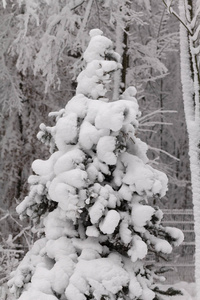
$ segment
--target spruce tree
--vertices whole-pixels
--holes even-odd
[[[34,174],[29,177],[30,193],[16,209],[22,218],[27,216],[33,220],[38,239],[17,268],[11,275],[9,283],[10,290],[21,300],[104,300],[108,299],[117,300],[129,300],[138,299],[147,300],[160,299],[160,289],[155,285],[159,277],[144,261],[149,251],[166,254],[172,252],[172,246],[177,246],[183,241],[183,235],[181,231],[175,228],[163,227],[161,223],[163,214],[160,209],[151,207],[148,200],[153,197],[163,197],[167,190],[167,178],[165,174],[149,166],[146,152],[149,147],[137,137],[138,119],[140,113],[136,97],[136,91],[135,87],[130,87],[122,93],[119,100],[111,103],[107,97],[110,93],[112,73],[121,68],[120,57],[113,49],[113,44],[100,30],[94,29],[90,31],[91,40],[84,54],[86,66],[77,79],[78,83],[75,96],[68,102],[65,108],[51,114],[55,119],[55,126],[48,127],[41,123],[38,138],[49,147],[51,155],[48,160],[35,160],[32,165]]]

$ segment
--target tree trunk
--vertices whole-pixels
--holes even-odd
[[[185,1],[179,0],[180,19],[191,29],[190,33],[182,23],[180,25],[180,46],[181,68],[181,76],[183,96],[185,116],[189,140],[189,154],[190,160],[191,180],[192,186],[195,227],[195,241],[196,245],[195,250],[195,276],[197,291],[197,299],[200,299],[200,111],[199,107],[200,93],[200,86],[197,62],[197,54],[195,50],[195,42],[194,37],[195,31],[194,26],[191,26],[193,15],[194,2],[189,0],[184,2]]]

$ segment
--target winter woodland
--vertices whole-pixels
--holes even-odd
[[[150,300],[163,299],[194,299],[194,288],[185,289],[187,284],[166,285],[164,269],[168,260],[174,264],[177,259],[190,260],[191,275],[185,281],[196,281],[196,299],[200,298],[200,234],[198,229],[200,225],[200,210],[199,195],[200,191],[199,134],[200,121],[199,100],[200,82],[199,63],[200,1],[134,0],[73,0],[63,1],[43,0],[39,1],[33,0],[16,1],[2,0],[0,4],[0,102],[1,108],[0,145],[1,149],[0,174],[1,203],[0,210],[1,231],[0,242],[0,299],[40,300],[73,299],[79,300],[134,299]],[[191,211],[192,219],[179,220],[180,209],[182,214]],[[175,217],[172,221],[166,221],[165,211],[171,211]],[[185,226],[194,222],[194,228]]]

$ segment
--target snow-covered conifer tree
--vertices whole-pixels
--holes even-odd
[[[181,231],[175,228],[161,226],[162,212],[158,208],[154,208],[148,204],[148,199],[155,196],[160,197],[165,195],[167,188],[167,178],[165,174],[152,168],[148,163],[148,159],[146,155],[147,147],[136,135],[138,124],[137,118],[140,114],[135,96],[137,91],[134,87],[130,87],[120,96],[120,100],[113,102],[109,102],[107,96],[112,73],[121,67],[119,55],[114,51],[112,42],[107,38],[103,36],[101,30],[95,29],[90,32],[91,40],[84,54],[84,58],[87,65],[77,78],[78,83],[76,94],[68,103],[65,108],[56,113],[51,113],[56,119],[55,126],[48,127],[41,123],[38,138],[49,146],[51,154],[48,160],[35,160],[31,166],[35,174],[29,177],[30,193],[16,209],[22,217],[29,216],[34,222],[39,238],[24,258],[17,269],[12,273],[9,283],[10,289],[21,300],[72,300],[141,299],[145,300],[160,299],[157,295],[159,291],[155,283],[158,277],[153,270],[145,264],[144,260],[149,251],[167,254],[172,251],[172,246],[177,246],[183,241],[183,235]]]

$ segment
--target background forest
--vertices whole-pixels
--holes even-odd
[[[122,71],[115,76],[114,85],[110,93],[113,100],[117,99],[120,91],[124,90],[127,86],[134,85],[138,92],[137,96],[142,114],[140,118],[139,137],[149,145],[149,155],[153,167],[164,171],[169,177],[169,191],[161,204],[157,198],[151,200],[162,208],[192,208],[192,203],[188,153],[188,141],[184,116],[180,76],[179,31],[179,21],[169,14],[162,1],[138,0],[133,1],[117,0],[62,0],[58,1],[48,0],[4,1],[0,3],[0,134],[1,159],[0,164],[0,209],[2,256],[2,260],[6,266],[8,275],[20,256],[31,243],[30,225],[22,226],[16,215],[15,210],[16,205],[21,202],[27,193],[27,179],[31,171],[31,164],[33,160],[39,157],[43,159],[47,158],[48,150],[44,151],[36,137],[41,123],[46,123],[49,112],[56,111],[63,107],[74,95],[77,83],[75,79],[84,66],[82,55],[88,43],[89,37],[88,33],[90,29],[97,27],[101,29],[105,35],[114,41],[116,50],[122,57]],[[18,243],[23,238],[24,247],[20,248]],[[11,250],[4,255],[5,248]],[[119,85],[121,75],[123,86]],[[3,282],[7,279],[0,275]],[[8,256],[10,261],[7,265]]]

